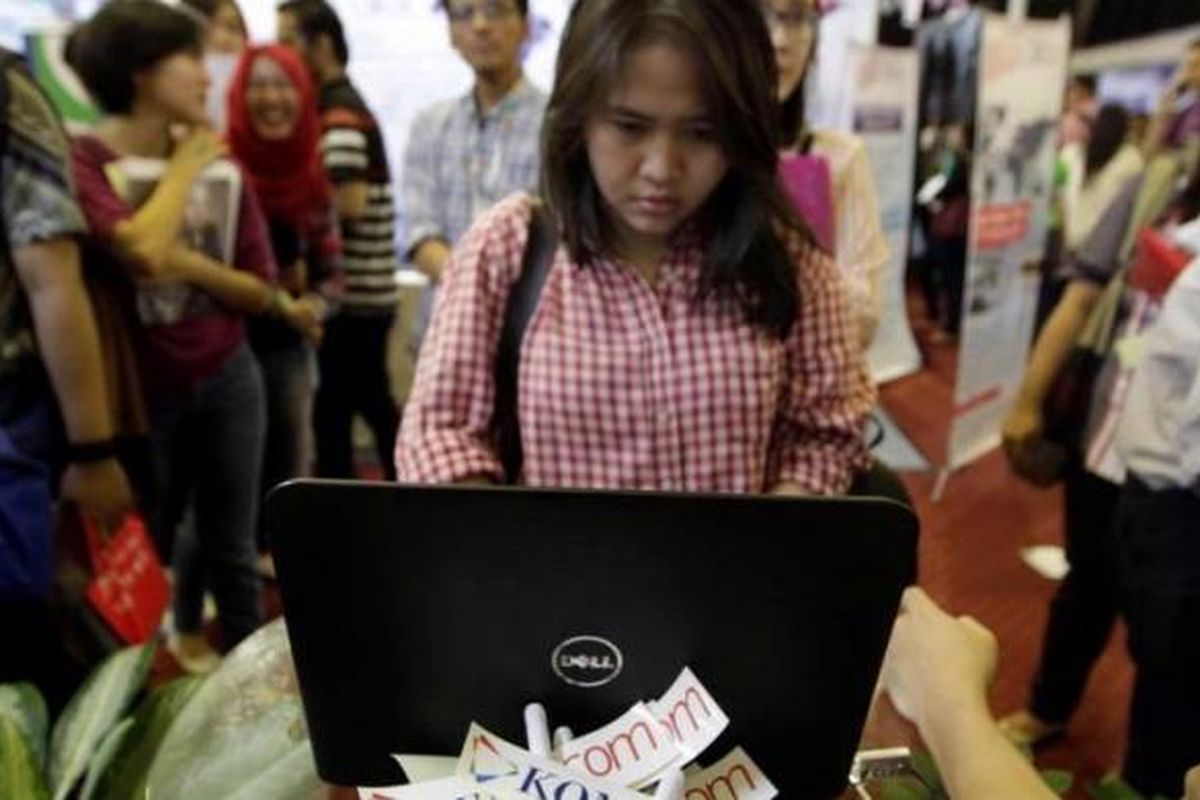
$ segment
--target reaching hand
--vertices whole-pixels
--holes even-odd
[[[952,617],[940,608],[920,588],[909,588],[902,599],[901,612],[896,621],[880,680],[899,712],[923,730],[938,714],[954,714],[966,707],[977,705],[986,707],[986,695],[994,677],[998,659],[998,646],[994,635],[974,619],[967,617]]]
[[[290,304],[283,312],[284,318],[288,324],[303,335],[314,344],[319,344],[323,336],[323,321],[325,310],[324,302],[318,297],[311,295],[307,295]]]

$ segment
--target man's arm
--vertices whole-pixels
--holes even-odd
[[[452,250],[445,241],[439,238],[431,238],[420,243],[411,256],[413,262],[419,271],[435,284],[439,283],[452,254]]]
[[[439,156],[437,135],[444,128],[439,122],[439,115],[435,108],[420,115],[413,123],[404,158],[404,195],[408,257],[417,269],[436,285],[441,281],[452,252],[437,210],[438,184],[436,169]]]
[[[78,247],[69,238],[30,244],[13,249],[13,260],[30,305],[42,358],[53,385],[69,441],[75,445],[110,441],[115,433],[105,389],[103,363],[93,311],[82,279]],[[133,506],[132,494],[126,477],[114,457],[90,463],[70,465],[63,479],[62,496],[104,520],[114,520]]]
[[[950,617],[921,590],[913,587],[905,593],[880,680],[899,712],[914,723],[933,754],[949,792],[957,800],[1049,800],[1055,797],[1034,769],[1001,733],[987,706],[987,692],[995,673],[998,647],[995,637],[974,619]]]
[[[335,203],[339,219],[351,221],[361,219],[365,214],[368,206],[369,196],[369,184],[364,180],[341,184],[337,187],[335,195]]]

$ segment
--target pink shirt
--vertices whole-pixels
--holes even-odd
[[[571,262],[564,247],[559,249],[522,345],[518,400],[524,459],[523,484],[532,486],[673,491],[759,493],[789,481],[819,495],[845,492],[854,473],[870,464],[860,431],[875,399],[839,274],[830,259],[798,240],[792,246],[801,298],[798,322],[786,341],[747,323],[737,305],[716,300],[696,301],[702,251],[697,242],[679,244],[665,257],[656,290],[630,267],[606,260],[584,267]],[[442,483],[477,475],[503,478],[490,433],[494,396],[494,362],[509,288],[519,275],[530,222],[531,198],[517,194],[493,208],[465,235],[445,275],[395,452],[399,478],[405,482]]]

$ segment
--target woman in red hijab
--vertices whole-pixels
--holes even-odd
[[[280,281],[298,301],[326,304],[339,268],[340,250],[333,213],[332,194],[320,156],[320,130],[314,86],[305,67],[294,53],[280,45],[251,47],[243,54],[228,94],[229,143],[232,154],[242,164],[253,183],[270,226],[271,238],[280,272]],[[316,362],[312,344],[286,327],[264,319],[250,327],[250,342],[262,368],[268,403],[268,431],[263,473],[264,491],[285,480],[307,474],[311,461],[310,421],[316,382]],[[260,551],[267,549],[260,532]]]

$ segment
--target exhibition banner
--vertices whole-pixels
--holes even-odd
[[[1069,54],[1070,26],[1066,18],[1053,21],[1015,21],[999,15],[987,15],[981,33],[977,122],[971,192],[972,213],[963,305],[963,319],[953,421],[947,457],[948,469],[959,468],[999,445],[1001,425],[1020,384],[1027,360],[1034,322],[1039,278],[1036,265],[1044,254],[1061,104]]]
[[[905,301],[905,283],[911,221],[916,147],[919,74],[919,57],[910,48],[854,48],[851,58],[851,74],[855,76],[852,107],[852,130],[863,140],[871,166],[883,227],[890,253],[883,291],[883,310],[880,323],[868,355],[872,377],[879,384],[914,373],[921,368],[921,356],[912,332]]]
[[[65,24],[55,24],[47,28],[28,34],[25,41],[25,51],[30,70],[57,110],[68,129],[74,132],[89,129],[99,121],[101,114],[73,70],[66,63],[63,51],[70,28]]]

